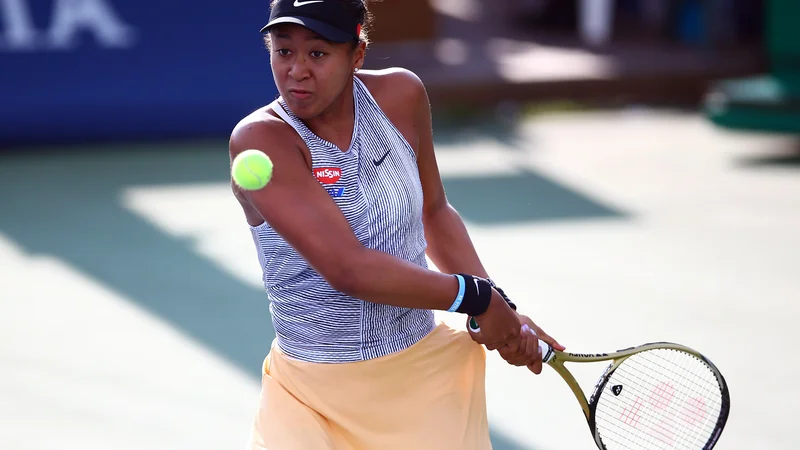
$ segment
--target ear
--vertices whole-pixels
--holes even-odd
[[[365,42],[359,42],[358,46],[354,49],[353,54],[353,71],[355,72],[359,70],[363,67],[366,51],[367,46]]]

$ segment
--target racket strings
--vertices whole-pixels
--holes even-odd
[[[664,448],[683,447],[682,442],[688,448],[699,448],[703,444],[697,445],[697,441],[701,440],[703,435],[709,435],[714,429],[703,431],[699,422],[709,419],[711,415],[707,414],[705,401],[697,400],[694,406],[688,407],[704,408],[691,414],[678,409],[673,405],[687,405],[687,399],[703,399],[709,396],[700,392],[696,385],[686,383],[684,379],[689,377],[689,371],[682,377],[672,369],[677,362],[675,358],[681,355],[673,351],[668,365],[659,360],[651,361],[651,369],[658,371],[662,375],[668,375],[667,381],[663,380],[654,386],[650,392],[641,392],[636,396],[634,404],[627,413],[623,409],[623,421],[635,428],[641,426],[646,433],[633,433],[625,436],[636,439],[636,448]],[[638,371],[625,369],[636,369],[631,365],[626,365],[617,376],[618,380],[630,386],[641,386],[645,380]],[[679,423],[676,415],[682,417],[691,423],[689,427]],[[691,375],[697,376],[701,366],[696,366]],[[645,415],[640,414],[643,409],[650,412]],[[653,438],[660,442],[652,442]]]
[[[636,354],[625,360],[614,372],[599,395],[595,416],[595,427],[608,449],[702,449],[714,432],[722,407],[722,397],[720,385],[712,369],[702,361],[689,353],[666,349],[655,349]]]
[[[649,400],[653,407],[675,413],[667,407],[674,401],[679,405],[684,405],[689,408],[689,413],[679,409],[678,416],[693,425],[701,421],[697,420],[702,410],[704,418],[711,418],[710,414],[705,414],[705,400],[697,400],[687,403],[688,399],[704,399],[710,397],[707,393],[699,390],[700,383],[686,383],[685,379],[698,380],[709,369],[703,364],[692,364],[691,372],[680,373],[674,368],[681,367],[679,359],[684,357],[695,358],[685,353],[666,350],[666,358],[654,358],[649,362],[662,373],[668,373],[671,377],[676,378],[682,389],[677,389],[669,382],[660,382],[653,390]],[[667,444],[674,440],[687,442],[690,448],[698,448],[697,441],[703,436],[709,436],[713,431],[713,427],[716,422],[709,424],[707,419],[703,427],[688,427],[674,426],[675,418],[670,415],[652,429],[656,432],[656,437],[661,439]],[[639,372],[633,372],[626,370],[626,372],[639,383],[644,382]],[[714,393],[718,388],[712,385],[710,393]],[[703,433],[702,428],[708,428],[707,433]],[[675,400],[676,390],[680,398]],[[692,432],[695,436],[692,440]],[[677,433],[681,436],[673,436]]]
[[[677,426],[675,405],[686,404],[686,398],[708,398],[699,396],[700,392],[696,385],[688,383],[684,380],[690,376],[688,371],[683,375],[672,368],[679,367],[676,358],[682,354],[669,351],[667,360],[655,359],[648,361],[650,372],[659,374],[662,379],[649,391],[631,393],[631,389],[643,386],[648,379],[640,368],[635,367],[632,360],[620,367],[615,375],[615,385],[628,387],[627,393],[635,395],[633,402],[620,416],[620,420],[630,427],[644,429],[647,433],[625,433],[627,440],[634,440],[636,448],[660,448],[659,443],[648,442],[654,438],[668,448],[679,442],[686,442],[690,448],[696,447],[691,441],[697,441],[702,432],[691,427]],[[695,365],[692,375],[697,376],[700,370],[708,370]],[[683,415],[693,420],[697,426],[695,418],[684,413]],[[710,417],[703,408],[702,415]],[[689,436],[693,431],[695,435],[694,440]],[[702,413],[694,412],[695,417]]]
[[[629,426],[645,432],[633,433],[629,430],[620,430],[619,436],[623,436],[628,443],[622,448],[700,448],[703,444],[697,445],[703,436],[711,433],[677,423],[675,408],[668,405],[674,402],[678,404],[685,403],[686,398],[691,395],[697,394],[697,390],[691,390],[682,389],[683,395],[677,396],[672,385],[667,383],[655,387],[647,398],[647,392],[637,394],[632,406],[622,412],[619,419]],[[618,380],[628,385],[642,380],[621,376]],[[643,414],[648,408],[655,409]],[[608,440],[609,432],[603,433]],[[702,415],[710,418],[704,410]]]
[[[694,369],[689,376],[691,380],[704,380],[708,383],[694,383],[687,386],[679,403],[685,406],[678,411],[678,419],[693,426],[678,428],[678,440],[690,444],[690,448],[702,448],[713,433],[722,407],[722,398],[719,385],[716,378],[709,368],[701,360],[699,364],[693,364]],[[680,352],[675,352],[675,358],[682,357],[695,358],[690,355]],[[707,373],[711,378],[703,378]]]

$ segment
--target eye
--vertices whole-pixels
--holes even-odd
[[[319,51],[312,51],[310,54],[313,58],[318,59],[326,55],[324,54],[326,53]]]
[[[282,48],[281,49],[277,49],[276,52],[277,53],[281,56],[287,56],[291,53],[288,49]]]

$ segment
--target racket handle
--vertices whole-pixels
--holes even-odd
[[[547,343],[540,339],[538,341],[539,348],[543,363],[549,363],[552,359],[554,355],[551,347]],[[474,333],[478,333],[481,331],[479,326],[473,317],[470,317],[469,323],[469,327]],[[536,334],[534,330],[530,328],[531,333]]]

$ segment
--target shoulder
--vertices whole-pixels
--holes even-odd
[[[424,84],[418,75],[411,70],[400,67],[393,67],[379,70],[363,70],[358,72],[357,76],[371,89],[383,90],[388,88],[419,89],[424,89]]]
[[[412,127],[423,118],[430,114],[430,104],[424,83],[414,72],[403,68],[389,68],[384,70],[366,71],[359,71],[357,76],[361,79],[383,112],[395,125],[405,129],[402,124],[408,124]],[[411,143],[413,138],[410,134],[407,138]]]
[[[410,99],[422,100],[427,97],[425,86],[420,77],[410,70],[398,67],[394,67],[380,70],[367,70],[359,71],[357,75],[369,90],[373,97],[380,103],[382,101],[390,103],[401,102],[405,102],[407,107]]]
[[[301,138],[290,125],[285,122],[274,113],[268,105],[249,114],[238,122],[231,133],[229,141],[229,154],[231,162],[240,153],[246,150],[253,149],[259,150],[268,155],[275,165],[282,167],[282,172],[295,173],[305,172],[311,165],[310,157]],[[246,203],[243,193],[232,183],[233,189],[240,201]]]
[[[285,147],[283,146],[274,146],[275,143],[293,144],[296,140],[296,134],[291,126],[275,115],[269,106],[265,106],[251,113],[239,121],[232,130],[229,142],[229,149],[232,158],[244,150],[252,148],[266,150],[267,143],[273,144],[269,147]]]

